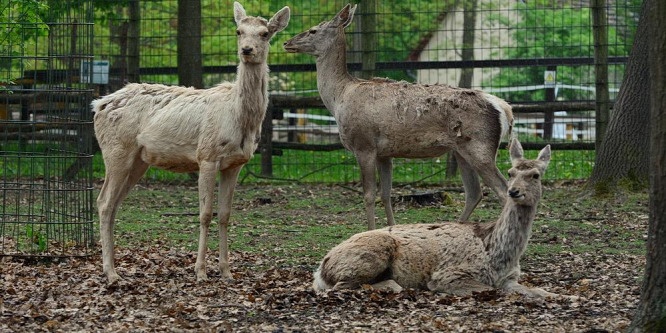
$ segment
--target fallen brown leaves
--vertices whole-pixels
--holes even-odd
[[[234,281],[220,281],[213,260],[208,263],[210,282],[196,284],[193,271],[195,254],[149,248],[145,249],[120,249],[117,254],[117,270],[126,279],[109,287],[101,274],[101,260],[97,257],[89,259],[70,259],[48,263],[3,259],[0,293],[0,331],[251,331],[255,332],[384,331],[493,331],[530,332],[537,331],[562,332],[583,331],[595,328],[611,331],[623,330],[629,322],[638,297],[638,268],[644,264],[641,257],[628,255],[560,254],[553,258],[530,258],[523,263],[526,269],[522,283],[541,287],[553,292],[584,297],[578,302],[549,300],[541,302],[516,295],[509,295],[494,291],[481,293],[468,297],[454,297],[422,291],[408,290],[398,294],[376,291],[368,287],[355,291],[333,292],[317,295],[310,288],[312,267],[279,267],[257,268],[255,262],[270,262],[271,258],[261,258],[249,253],[236,253],[232,256]]]
[[[172,241],[161,242],[167,233],[154,232],[151,239],[143,239],[143,230],[122,235],[127,238],[137,234],[133,242],[116,248],[116,268],[124,280],[110,287],[101,273],[101,259],[99,254],[87,259],[54,259],[49,262],[0,257],[0,331],[88,331],[305,332],[387,332],[422,331],[471,332],[586,332],[625,331],[638,300],[645,255],[633,250],[646,234],[646,200],[638,208],[614,202],[582,204],[573,201],[569,190],[554,190],[540,208],[530,247],[548,249],[532,251],[521,260],[523,272],[521,283],[556,293],[583,297],[577,302],[550,300],[542,302],[516,295],[492,291],[465,297],[453,297],[425,291],[406,290],[398,294],[376,291],[368,287],[355,291],[333,292],[317,295],[311,289],[312,273],[319,258],[305,256],[289,265],[294,249],[276,241],[272,247],[266,241],[271,237],[287,237],[276,230],[304,230],[313,226],[291,216],[307,214],[319,224],[340,225],[354,218],[362,224],[362,199],[353,195],[342,195],[339,188],[294,186],[244,197],[241,190],[235,209],[235,221],[267,220],[258,227],[237,233],[262,247],[254,252],[231,251],[232,281],[221,280],[215,262],[216,253],[208,253],[208,282],[196,284],[194,271],[195,253]],[[397,205],[396,209],[402,217],[423,214],[429,209]],[[194,191],[167,191],[190,199],[188,207],[196,204]],[[313,247],[330,248],[321,242],[303,244],[304,251],[313,251]],[[486,199],[489,215],[496,216],[498,204]],[[297,208],[303,198],[312,203],[307,208]],[[155,198],[147,198],[136,207],[148,205]],[[337,202],[341,207],[326,207],[329,202]],[[146,191],[135,198],[141,199],[152,192]],[[433,213],[439,216],[447,207],[443,207]],[[270,202],[259,200],[255,197],[270,197]],[[484,216],[480,206],[474,216]],[[319,203],[312,198],[329,198]],[[160,209],[151,207],[159,218]]]

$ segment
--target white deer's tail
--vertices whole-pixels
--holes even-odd
[[[504,138],[510,139],[511,134],[514,120],[511,106],[504,100],[493,95],[485,93],[484,96],[487,101],[498,111],[499,115],[499,119],[501,128],[501,132],[500,141]]]

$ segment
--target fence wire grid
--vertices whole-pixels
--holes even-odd
[[[91,152],[92,118],[88,107],[94,93],[84,74],[92,61],[93,13],[92,0],[75,0],[51,2],[7,0],[0,5],[0,39],[3,47],[0,53],[0,201],[0,255],[49,256],[84,256],[90,254],[94,243],[92,217],[92,156]]]
[[[553,160],[547,179],[580,179],[588,176],[593,167],[596,133],[594,105],[595,99],[593,8],[590,1],[578,0],[545,1],[485,0],[407,0],[403,1],[360,1],[352,24],[346,30],[349,68],[355,76],[373,76],[431,84],[446,84],[485,90],[509,101],[515,108],[515,133],[528,148],[537,149],[548,143],[554,146]],[[128,82],[148,82],[180,85],[178,74],[178,0],[94,0],[94,61],[109,62],[108,82],[91,84],[96,96],[113,92]],[[289,102],[274,106],[268,113],[272,118],[272,156],[268,167],[259,154],[245,167],[240,177],[242,182],[277,180],[338,183],[357,182],[360,174],[353,155],[341,147],[334,118],[322,105],[301,106]],[[268,18],[284,6],[291,7],[291,19],[288,27],[273,38],[268,61],[270,68],[270,95],[287,99],[317,96],[314,58],[308,55],[288,54],[281,48],[284,41],[324,20],[329,20],[348,2],[334,1],[297,0],[293,1],[241,1],[248,14]],[[201,32],[194,35],[201,43],[202,85],[207,88],[223,81],[234,81],[237,62],[235,26],[232,0],[201,0]],[[606,0],[606,22],[601,24],[608,32],[608,78],[611,103],[617,94],[638,22],[641,0],[618,1]],[[451,159],[445,155],[438,158],[419,160],[395,159],[394,180],[396,184],[460,182]],[[194,179],[192,175],[177,174],[151,168],[144,181],[187,182]],[[35,60],[33,75],[48,77],[56,68]],[[92,158],[93,178],[103,178],[104,168],[98,151]],[[8,78],[30,76],[29,68],[15,69],[2,76]],[[500,170],[508,169],[508,153],[501,149],[498,159]],[[370,70],[361,70],[360,63],[369,60],[374,64]],[[363,19],[370,17],[375,24],[362,26]],[[78,26],[87,19],[73,18]],[[70,0],[69,4],[89,3]],[[59,43],[67,43],[66,35]]]
[[[595,76],[594,71],[593,8],[589,0],[527,1],[508,0],[442,1],[408,0],[399,2],[387,1],[360,1],[352,24],[347,30],[348,61],[354,75],[382,77],[429,84],[444,84],[485,90],[517,105],[514,133],[534,150],[550,142],[555,150],[549,179],[578,179],[587,177],[593,168],[595,132]],[[177,54],[178,2],[173,0],[140,1],[132,9],[130,0],[124,6],[106,5],[96,10],[95,43],[96,58],[111,61],[110,84],[98,87],[98,93],[107,93],[120,88],[127,81],[179,84]],[[341,147],[334,119],[323,106],[281,105],[268,111],[273,116],[272,129],[273,156],[268,171],[258,155],[246,166],[241,176],[241,181],[272,179],[311,182],[355,182],[359,180],[359,171],[352,154]],[[281,45],[292,36],[334,16],[347,1],[296,1],[242,1],[247,13],[268,18],[285,5],[291,8],[291,19],[288,27],[273,39],[268,61],[271,68],[269,89],[272,96],[317,96],[314,57],[306,55],[286,54]],[[202,80],[205,87],[234,79],[237,61],[235,29],[232,1],[202,0],[201,5],[201,53],[203,69]],[[617,96],[637,24],[641,1],[607,1],[605,27],[608,32],[608,56],[609,90],[611,101]],[[395,159],[394,165],[395,183],[425,182],[436,183],[460,180],[447,155],[436,159],[414,160]],[[188,181],[191,177],[153,170],[148,172],[146,178],[161,181]],[[370,57],[375,65],[372,71],[359,70],[364,57]],[[534,106],[562,102],[562,108],[546,111]],[[503,150],[498,157],[501,169],[508,169],[508,155]],[[363,16],[374,18],[375,25],[362,27]],[[100,159],[96,155],[95,176],[101,178]],[[140,59],[135,66],[128,66],[132,59]],[[131,53],[133,41],[139,45]],[[579,103],[573,108],[565,102]]]

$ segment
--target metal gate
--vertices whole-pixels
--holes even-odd
[[[0,256],[82,256],[91,254],[94,242],[93,219],[92,156],[91,154],[92,118],[89,106],[92,96],[92,63],[93,9],[92,0],[41,1],[37,0],[7,0],[0,7],[0,136]]]

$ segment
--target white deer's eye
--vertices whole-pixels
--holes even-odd
[[[236,30],[236,34],[239,35],[241,34],[240,30]]]
[[[269,33],[267,32],[265,32],[260,35],[264,38],[267,38],[269,35]]]
[[[533,177],[535,179],[539,179],[540,175],[539,177],[539,174],[534,174]]]
[[[312,29],[308,31],[310,32],[308,33],[312,34],[316,34],[317,30],[313,29]]]

